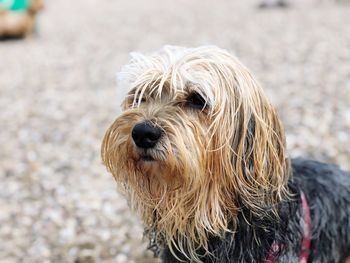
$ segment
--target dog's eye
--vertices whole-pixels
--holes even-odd
[[[142,103],[146,102],[146,98],[144,97],[140,98],[139,96],[137,99],[136,97],[136,102],[138,103]]]
[[[186,100],[186,104],[190,107],[196,109],[200,109],[200,110],[204,109],[207,105],[206,101],[199,93],[195,92],[194,92],[190,94]]]
[[[135,107],[139,107],[137,106],[147,101],[145,97],[140,98],[139,96],[131,95],[129,96],[131,97],[129,97],[127,102],[130,107],[134,108]]]

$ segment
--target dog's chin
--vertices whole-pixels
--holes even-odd
[[[139,163],[149,163],[147,164],[157,163],[165,161],[165,155],[163,151],[159,149],[142,149],[135,147],[133,153],[133,159],[135,160]]]
[[[139,161],[146,162],[155,162],[156,160],[155,158],[150,155],[140,155],[139,160]]]

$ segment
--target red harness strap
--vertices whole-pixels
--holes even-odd
[[[301,193],[301,198],[303,214],[303,220],[304,224],[303,229],[304,234],[301,246],[301,249],[299,257],[299,263],[307,263],[309,257],[311,244],[311,217],[310,208],[305,195],[302,191]],[[277,253],[280,248],[280,244],[274,241],[271,246],[269,253],[266,259],[265,263],[273,263],[277,262]]]
[[[302,263],[307,263],[307,261],[309,257],[311,244],[311,226],[312,222],[311,221],[311,217],[310,208],[305,195],[302,191],[301,194],[301,198],[303,211],[304,227],[304,235],[302,243],[301,251],[299,257],[299,262]]]

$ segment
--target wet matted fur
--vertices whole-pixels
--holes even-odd
[[[132,54],[132,60],[119,72],[119,89],[125,89],[129,91],[123,104],[123,111],[107,131],[102,144],[102,160],[128,199],[132,208],[139,214],[146,226],[146,234],[150,239],[150,248],[166,262],[264,262],[274,241],[279,243],[278,262],[299,262],[299,255],[304,233],[300,192],[304,193],[310,206],[312,221],[312,237],[310,262],[340,262],[350,255],[350,173],[342,171],[335,166],[299,159],[289,161],[286,154],[284,131],[276,112],[264,94],[258,83],[245,67],[233,56],[226,51],[212,46],[207,46],[192,49],[168,46],[150,55]],[[137,124],[144,124],[161,131],[161,135],[154,146],[142,148],[135,144],[132,134]]]

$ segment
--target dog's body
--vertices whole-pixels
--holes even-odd
[[[284,131],[276,112],[249,71],[234,57],[225,51],[214,47],[202,47],[195,49],[166,47],[159,52],[148,56],[136,54],[130,63],[121,70],[119,86],[130,91],[123,104],[123,111],[106,133],[102,147],[102,159],[125,193],[133,209],[137,211],[146,225],[146,234],[150,239],[150,248],[166,262],[284,262],[288,263],[299,262],[335,263],[344,261],[350,254],[350,174],[333,166],[312,161],[296,160],[289,161],[285,148]]]
[[[335,166],[314,161],[299,159],[294,159],[292,163],[293,174],[290,179],[289,186],[294,198],[283,203],[280,208],[279,219],[255,217],[243,209],[238,216],[239,220],[237,232],[233,234],[228,234],[223,238],[211,238],[209,242],[209,251],[212,253],[200,259],[204,262],[218,262],[222,263],[239,262],[263,263],[268,256],[273,242],[278,242],[282,248],[277,262],[297,263],[299,260],[304,232],[303,227],[302,206],[300,200],[300,191],[304,192],[310,205],[312,233],[310,254],[308,262],[321,263],[345,262],[346,257],[350,257],[350,210],[343,208],[349,207],[350,199],[350,173],[342,171]],[[164,262],[181,262],[166,248],[163,258]],[[187,260],[179,255],[179,259]]]

